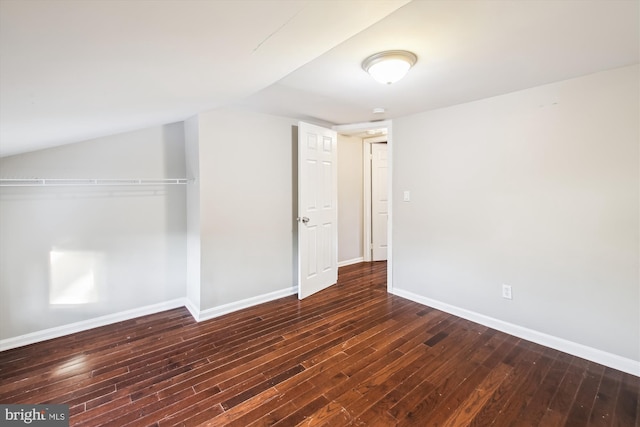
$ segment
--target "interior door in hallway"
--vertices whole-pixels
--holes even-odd
[[[371,148],[371,211],[372,261],[378,261],[387,260],[388,238],[388,154],[386,143],[372,143]]]
[[[331,130],[299,121],[298,128],[298,259],[299,263],[298,276],[298,298],[302,299],[332,285],[337,282],[337,245],[338,241],[337,226],[337,133]]]

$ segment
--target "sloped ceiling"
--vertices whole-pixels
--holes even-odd
[[[338,124],[391,118],[478,99],[640,62],[640,0],[491,0],[419,0],[409,1],[355,0],[144,0],[40,1],[0,0],[0,155],[8,155],[185,119],[199,112],[230,105],[257,111]],[[366,56],[387,49],[408,49],[418,54],[418,62],[405,79],[388,87],[374,82],[359,66]],[[372,114],[373,107],[385,107],[385,114]]]
[[[406,4],[408,0],[366,1],[240,0],[0,0],[0,155],[8,155],[181,120],[193,115],[243,98],[271,84]]]

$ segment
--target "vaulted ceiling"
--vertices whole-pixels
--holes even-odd
[[[640,2],[636,0],[532,0],[475,1],[435,0],[122,0],[52,0],[44,1],[0,0],[0,155],[9,155],[180,120],[213,108],[229,106],[337,124],[391,118],[492,96],[586,74],[640,62]],[[366,56],[387,49],[408,49],[418,54],[418,62],[405,79],[388,87],[374,82],[359,66]],[[385,114],[372,114],[374,107],[386,108]]]

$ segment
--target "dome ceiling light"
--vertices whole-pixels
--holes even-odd
[[[372,76],[378,82],[384,84],[390,84],[396,82],[404,77],[409,70],[417,61],[417,56],[412,52],[401,50],[391,50],[374,54],[365,59],[362,64],[362,68]]]

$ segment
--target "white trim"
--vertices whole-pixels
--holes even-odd
[[[291,287],[269,293],[226,304],[200,311],[193,317],[199,322],[204,321],[243,309],[274,300],[296,294],[298,292],[297,287]]]
[[[353,123],[351,124],[335,125],[330,128],[340,133],[347,134],[374,129],[389,127],[391,123],[391,120],[380,120],[382,121]]]
[[[359,258],[355,258],[348,260],[338,262],[338,267],[342,267],[350,265],[359,263],[364,262],[364,258],[362,257],[357,257]]]
[[[396,295],[410,300],[457,316],[529,341],[573,355],[640,377],[640,362],[587,346],[504,321],[419,295],[409,291],[395,288],[392,293]]]
[[[187,298],[180,298],[156,304],[73,323],[43,330],[11,338],[0,340],[0,351],[3,351],[87,330],[135,318],[181,307],[185,307],[196,321],[199,322],[277,299],[297,294],[297,287],[291,287],[266,294],[227,304],[201,311],[197,309],[194,303]]]
[[[173,300],[115,313],[51,328],[11,338],[0,340],[0,351],[3,351],[59,337],[115,323],[135,318],[185,306],[185,298],[179,298]]]
[[[194,303],[188,297],[186,298],[185,299],[185,305],[184,303],[185,308],[189,311],[192,317],[198,322],[200,321],[199,319],[200,315],[200,311]]]
[[[372,137],[368,137],[362,138],[363,142],[372,144],[373,143],[386,143],[387,141],[387,136],[385,133],[384,135]]]
[[[388,170],[388,222],[387,231],[388,235],[387,244],[387,292],[392,293],[393,291],[393,209],[393,167],[394,163],[393,156],[393,139],[392,120],[385,121],[387,126],[387,148]]]

